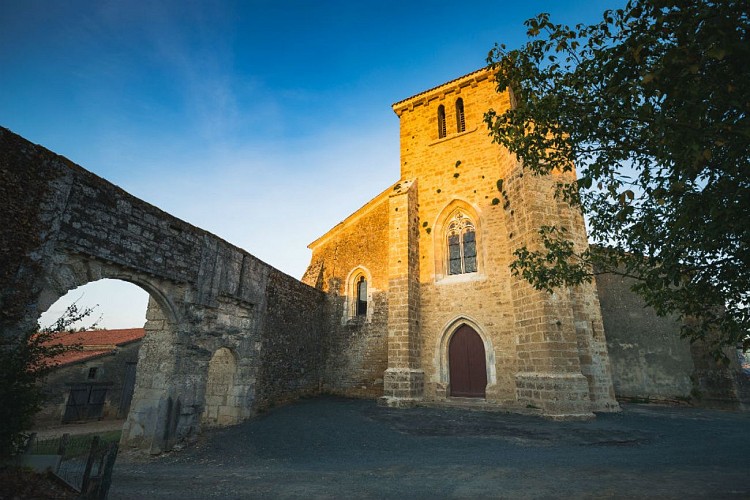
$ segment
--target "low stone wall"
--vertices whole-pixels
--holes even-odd
[[[695,369],[689,343],[680,337],[680,325],[674,319],[657,316],[653,309],[646,307],[641,298],[630,290],[633,280],[609,274],[596,276],[608,349],[612,366],[613,380],[616,396],[620,398],[663,400],[690,399],[692,387],[691,376]]]
[[[748,375],[743,373],[737,361],[736,353],[730,349],[726,353],[730,363],[726,366],[718,362],[708,353],[708,349],[700,343],[691,344],[688,340],[680,337],[680,324],[676,319],[658,316],[652,308],[647,307],[640,296],[630,290],[634,280],[610,274],[597,275],[597,283],[608,350],[612,366],[613,380],[616,396],[620,400],[663,402],[690,402],[698,405],[731,409],[737,409],[750,404],[749,394],[745,388],[750,385]]]

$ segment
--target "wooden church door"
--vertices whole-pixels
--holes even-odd
[[[450,392],[451,396],[464,397],[485,397],[485,391],[487,383],[485,353],[483,341],[476,331],[467,325],[463,325],[452,336],[449,345],[449,353]]]

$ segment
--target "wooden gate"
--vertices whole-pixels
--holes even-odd
[[[101,418],[108,388],[107,386],[91,384],[79,385],[71,387],[63,419],[63,423],[90,420]]]
[[[485,393],[487,382],[485,350],[481,337],[469,326],[463,324],[453,335],[450,340],[449,351],[450,395],[460,397],[485,397]]]

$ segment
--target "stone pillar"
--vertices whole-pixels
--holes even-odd
[[[185,346],[180,340],[188,329],[187,325],[172,323],[152,297],[149,301],[145,325],[146,335],[140,348],[135,389],[129,413],[123,428],[121,445],[146,451],[152,454],[158,454],[170,450],[175,443],[196,434],[199,429],[199,414],[195,399],[197,380],[203,376],[204,370],[199,371],[195,359],[185,353]]]
[[[389,199],[389,268],[388,357],[388,367],[384,375],[384,394],[382,402],[391,406],[407,405],[423,396],[424,384],[424,374],[420,362],[419,318],[419,267],[417,187],[416,181],[403,181],[396,185]]]
[[[522,278],[513,278],[512,293],[515,322],[518,369],[516,376],[516,396],[521,405],[541,409],[546,416],[562,418],[593,418],[588,381],[582,372],[579,354],[578,337],[570,294],[568,289],[556,290],[553,294],[535,289]],[[555,175],[537,176],[522,171],[519,165],[512,173],[506,184],[510,205],[506,212],[511,251],[525,246],[531,251],[543,248],[537,231],[541,226],[559,224],[558,202],[554,198],[554,186],[558,180]]]
[[[579,358],[582,374],[587,378],[592,411],[619,411],[620,407],[615,397],[611,366],[608,353],[600,306],[595,281],[575,288],[570,291],[579,351]]]

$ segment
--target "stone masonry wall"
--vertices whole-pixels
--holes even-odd
[[[613,374],[615,392],[618,398],[637,400],[664,401],[689,401],[693,404],[728,409],[738,409],[750,406],[750,398],[745,388],[750,384],[750,376],[741,369],[733,349],[726,350],[728,366],[716,361],[702,342],[691,343],[680,337],[681,324],[674,318],[657,316],[653,309],[646,306],[642,298],[630,290],[634,280],[611,274],[602,274],[597,277],[599,296]]]
[[[611,363],[615,393],[618,399],[676,402],[689,402],[695,405],[733,410],[750,408],[750,375],[739,365],[736,351],[731,348],[724,350],[729,364],[718,362],[709,352],[709,348],[702,342],[691,343],[680,336],[681,324],[675,317],[659,317],[652,308],[648,307],[640,296],[631,290],[634,279],[608,273],[597,275],[598,293]]]
[[[597,282],[613,375],[614,389],[618,398],[630,398],[660,400],[689,399],[692,388],[691,376],[694,369],[689,343],[679,337],[680,327],[674,319],[657,316],[652,309],[647,308],[641,298],[628,289],[632,282],[609,273],[597,276]]]
[[[151,296],[143,345],[140,351],[134,398],[122,442],[157,453],[170,448],[175,441],[189,437],[200,431],[209,361],[218,348],[230,349],[237,360],[236,379],[227,400],[235,406],[227,421],[244,419],[265,406],[317,391],[321,382],[326,332],[324,294],[272,268],[245,251],[164,212],[44,148],[36,146],[5,129],[0,129],[0,174],[3,199],[0,205],[3,266],[0,287],[0,332],[5,335],[34,328],[39,315],[67,290],[103,278],[125,279],[144,288]]]
[[[326,360],[323,390],[330,393],[358,397],[380,397],[383,392],[383,378],[387,365],[388,271],[388,194],[394,190],[388,188],[353,215],[342,222],[310,246],[313,252],[311,263],[302,281],[328,293],[327,311],[329,337],[326,346]],[[353,315],[351,301],[357,292],[352,288],[351,273],[356,269],[364,269],[369,273],[368,286],[369,297],[368,312],[365,317]]]
[[[496,93],[486,72],[479,72],[393,105],[400,118],[402,179],[418,178],[419,221],[420,308],[419,312],[422,366],[425,373],[425,399],[444,399],[448,394],[447,338],[464,322],[468,322],[482,337],[489,352],[487,401],[516,404],[514,374],[517,368],[509,265],[510,257],[502,198],[497,183],[514,166],[510,156],[491,143],[482,120],[484,112],[491,106],[498,110],[508,106],[507,96]],[[461,209],[472,219],[476,227],[479,271],[474,275],[448,275],[445,269],[446,250],[445,223],[455,209]],[[458,133],[456,127],[455,102],[458,97],[464,99],[465,131]],[[442,104],[446,109],[447,136],[438,139],[437,108]]]
[[[590,414],[591,410],[617,409],[607,371],[606,346],[593,338],[592,325],[600,324],[594,288],[560,291],[554,295],[538,291],[508,271],[513,251],[521,246],[537,247],[539,226],[562,222],[585,236],[582,219],[563,212],[553,196],[556,177],[540,179],[524,172],[513,156],[490,140],[482,116],[489,108],[500,112],[510,106],[508,95],[497,93],[490,70],[480,70],[394,104],[393,109],[401,119],[401,179],[417,178],[419,183],[420,321],[426,399],[442,399],[450,393],[447,372],[446,339],[463,323],[475,328],[484,341],[488,368],[487,400],[508,405],[534,405],[549,414]],[[463,275],[447,275],[445,223],[455,210],[462,210],[477,226],[478,273]],[[463,100],[465,130],[458,130],[456,100]],[[438,109],[442,105],[445,111],[446,135],[439,138]]]
[[[321,327],[325,322],[324,312],[325,298],[320,292],[300,282],[290,281],[288,276],[273,269],[269,277],[266,296],[267,298],[265,318],[260,337],[262,347],[257,384],[257,403],[259,407],[268,407],[300,395],[309,395],[318,393],[322,381],[327,331]]]

